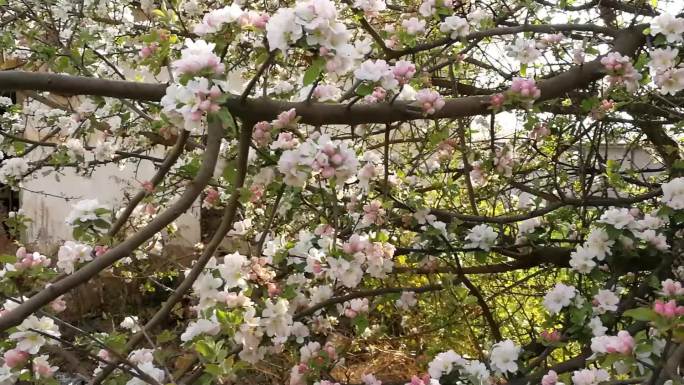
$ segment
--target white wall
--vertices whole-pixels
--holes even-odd
[[[54,172],[44,175],[39,171],[34,179],[29,179],[24,182],[20,200],[22,208],[33,221],[28,228],[26,235],[26,242],[36,244],[41,250],[51,248],[63,241],[72,239],[70,227],[65,224],[65,219],[71,210],[71,204],[82,199],[98,199],[99,202],[115,209],[121,208],[128,201],[124,198],[126,191],[130,197],[140,190],[140,182],[149,180],[156,171],[152,162],[144,160],[140,164],[126,163],[124,167],[114,165],[98,166],[90,177],[77,175],[73,168],[62,169],[59,173]],[[197,202],[191,209],[176,220],[179,238],[175,243],[185,245],[192,245],[200,240],[200,228],[199,224],[200,208]],[[68,201],[59,197],[76,198]],[[163,157],[163,151],[157,155]],[[40,157],[37,153],[32,158]],[[52,195],[40,194],[46,192]]]

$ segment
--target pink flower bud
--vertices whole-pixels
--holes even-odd
[[[29,357],[28,353],[17,349],[13,349],[5,352],[3,357],[6,365],[11,368],[19,367],[25,364]]]

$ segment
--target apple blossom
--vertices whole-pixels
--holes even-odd
[[[552,290],[547,293],[544,298],[543,303],[546,309],[553,315],[558,314],[565,307],[569,306],[572,300],[577,294],[576,290],[574,286],[568,286],[561,283],[557,283]]]

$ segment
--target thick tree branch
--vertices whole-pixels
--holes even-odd
[[[243,104],[238,96],[233,96],[225,103],[233,115],[248,121],[270,120],[276,118],[280,112],[295,108],[303,123],[314,125],[336,124],[393,123],[391,122],[425,119],[418,107],[405,102],[353,105],[279,101],[263,98],[249,99]],[[117,81],[52,74],[15,71],[0,72],[0,90],[27,90],[48,91],[71,95],[82,94],[153,101],[158,101],[165,93],[166,85]],[[599,58],[568,70],[538,83],[541,95],[537,103],[563,96],[568,92],[585,87],[604,76]],[[489,114],[489,97],[485,95],[448,99],[442,109],[428,118],[455,118]],[[632,57],[643,44],[645,39],[642,32],[646,25],[641,25],[619,31],[613,42],[614,51]]]
[[[157,216],[144,228],[72,274],[57,282],[47,287],[11,311],[0,317],[0,331],[4,331],[21,323],[23,319],[61,295],[86,282],[117,261],[125,257],[150,238],[190,208],[213,174],[218,157],[223,130],[219,123],[209,125],[207,146],[201,166],[195,178],[180,198],[169,208]]]

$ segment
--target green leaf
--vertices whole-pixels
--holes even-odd
[[[370,95],[373,91],[373,87],[371,84],[364,82],[356,88],[356,94],[360,96],[365,96]]]
[[[322,58],[318,58],[313,61],[310,67],[305,71],[303,81],[304,86],[310,85],[310,84],[314,83],[319,76],[322,72],[324,65],[324,61]]]
[[[355,317],[352,322],[357,333],[357,334],[361,334],[367,329],[369,325],[369,321],[367,317],[365,316],[360,315],[356,317]]]
[[[0,255],[0,263],[6,263],[11,264],[15,263],[17,259],[16,256],[12,255],[4,254],[2,255]]]
[[[163,344],[170,341],[175,340],[176,336],[174,333],[169,330],[164,330],[156,336],[157,344]]]
[[[237,161],[235,160],[231,160],[226,163],[222,174],[223,178],[232,186],[233,186],[237,176]]]
[[[195,344],[195,350],[199,353],[204,357],[209,357],[213,356],[213,348],[210,344],[203,340],[199,341]]]
[[[232,115],[228,110],[227,108],[223,107],[219,110],[219,111],[215,113],[222,123],[224,128],[231,128],[235,133],[235,127],[234,120]]]
[[[652,309],[646,308],[636,308],[634,309],[630,309],[624,312],[624,315],[632,318],[638,321],[651,321],[656,320],[658,316]]]

